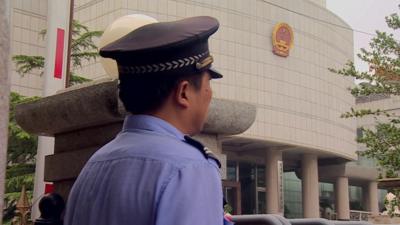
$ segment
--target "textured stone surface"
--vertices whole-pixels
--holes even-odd
[[[0,208],[3,209],[5,170],[7,154],[8,129],[9,109],[9,94],[10,90],[9,75],[9,52],[10,48],[9,37],[9,0],[0,0],[0,116],[0,181]],[[0,221],[2,221],[2,214],[0,214]]]
[[[79,130],[67,133],[57,134],[55,140],[55,145],[54,152],[58,153],[70,151],[74,151],[91,147],[96,146],[100,146],[104,145],[113,139],[118,133],[121,129],[122,125],[122,121],[120,122],[92,127]]]
[[[245,131],[252,125],[255,119],[256,115],[256,106],[246,103],[239,102],[231,100],[217,99],[214,98],[211,102],[210,106],[209,113],[204,129],[204,133],[229,134],[231,135],[243,133]]]
[[[105,81],[100,83],[96,82],[89,86],[87,85],[61,92],[55,95],[40,99],[34,102],[19,105],[16,110],[16,118],[19,125],[29,132],[46,136],[53,136],[60,133],[65,133],[82,129],[94,126],[98,126],[111,123],[121,122],[126,114],[118,100],[117,87],[117,81]],[[219,134],[238,134],[243,132],[251,126],[255,119],[256,115],[256,106],[249,104],[231,100],[213,99],[210,105],[209,115],[203,131],[204,133]]]
[[[67,152],[51,155],[46,156],[45,161],[45,167],[44,180],[50,182],[54,182],[76,178],[87,161],[92,155],[96,151],[102,146],[97,146],[86,149],[82,149],[78,151]]]
[[[68,195],[75,181],[75,179],[71,179],[69,180],[65,180],[57,182],[55,184],[54,189],[55,187],[54,191],[62,196],[64,200],[66,200],[68,199]]]
[[[19,125],[28,132],[38,134],[45,136],[54,136],[54,134],[63,133],[93,126],[97,126],[122,120],[124,118],[118,113],[117,106],[117,86],[116,82],[105,82],[77,89],[40,99],[37,101],[20,105],[16,109],[16,118]]]

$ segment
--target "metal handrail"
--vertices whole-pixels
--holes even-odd
[[[303,219],[289,219],[289,222],[293,225],[335,225],[335,223],[333,221],[325,219],[319,218],[305,218]],[[340,224],[343,225],[345,224]]]
[[[372,225],[371,223],[364,221],[333,221],[335,225]]]
[[[275,217],[280,221],[282,225],[292,225],[289,220],[282,216],[283,215],[275,214],[270,214]]]
[[[367,219],[368,215],[371,215],[372,213],[368,211],[351,210],[350,211],[350,219],[352,219],[352,221],[355,221],[354,218],[358,218],[357,221],[363,221],[367,221],[364,219]]]
[[[232,216],[232,221],[237,225],[372,225],[371,223],[363,221],[336,221],[319,218],[292,219],[287,219],[280,215],[276,214],[258,214],[254,215],[238,215]]]
[[[236,215],[232,216],[232,220],[235,224],[236,225],[245,225],[249,224],[254,225],[258,224],[261,225],[285,225],[273,214],[258,214],[256,215]]]

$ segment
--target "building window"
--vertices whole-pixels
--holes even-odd
[[[287,218],[302,218],[303,216],[302,201],[302,187],[301,180],[297,178],[295,172],[284,172],[283,176],[284,178],[284,216]]]
[[[349,194],[350,206],[350,210],[354,210],[363,211],[365,210],[363,205],[362,202],[362,188],[358,186],[349,186]]]
[[[237,162],[235,161],[229,161],[228,159],[227,164],[227,180],[232,181],[238,181],[237,174],[238,170],[237,172]]]
[[[257,187],[260,187],[265,188],[266,184],[265,179],[265,165],[258,165],[257,168]]]

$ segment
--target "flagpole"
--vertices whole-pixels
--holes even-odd
[[[66,77],[65,88],[67,88],[70,86],[71,74],[71,64],[71,48],[73,29],[73,24],[74,6],[74,0],[70,0],[70,7],[69,26],[69,30],[68,28],[69,33],[67,49],[67,58]]]

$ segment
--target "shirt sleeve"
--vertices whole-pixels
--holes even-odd
[[[203,163],[201,164],[191,165],[181,169],[170,179],[160,199],[158,206],[156,222],[157,225],[223,225],[222,189],[221,182],[219,173],[216,167],[210,163]]]

